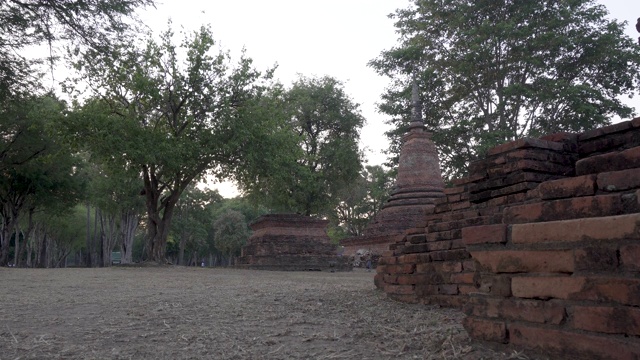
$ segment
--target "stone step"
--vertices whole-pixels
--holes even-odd
[[[512,206],[505,209],[502,222],[506,224],[515,224],[584,218],[619,215],[640,212],[640,205],[637,193],[625,194],[621,193],[616,194],[589,196],[555,200]]]
[[[640,168],[640,145],[627,150],[599,155],[594,156],[579,160],[576,164],[576,175],[583,175],[622,170],[634,168]]]

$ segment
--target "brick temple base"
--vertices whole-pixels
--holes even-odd
[[[337,246],[332,244],[326,232],[328,221],[295,214],[272,214],[263,216],[250,225],[254,233],[249,239],[246,246],[242,247],[242,254],[237,263],[237,267],[264,270],[297,271],[351,271],[351,266],[347,257],[337,256]]]

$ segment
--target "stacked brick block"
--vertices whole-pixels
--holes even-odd
[[[487,227],[470,227],[463,229],[463,240],[475,263],[482,285],[471,295],[465,307],[466,314],[465,326],[473,338],[539,350],[562,358],[627,359],[640,359],[640,220],[640,119],[580,134],[575,139],[580,159],[575,163],[575,177],[544,182],[529,193],[530,202],[504,208],[502,223]]]
[[[402,301],[462,307],[468,315],[464,325],[472,338],[537,350],[561,359],[640,359],[640,118],[633,120],[579,134],[556,134],[539,139],[523,139],[488,150],[487,157],[470,165],[469,177],[455,181],[421,224],[399,236],[380,260],[375,281],[390,297]]]

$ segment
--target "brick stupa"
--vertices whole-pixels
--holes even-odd
[[[238,260],[237,267],[262,270],[313,271],[347,271],[351,269],[348,259],[337,255],[337,246],[332,244],[326,232],[327,221],[296,214],[269,214],[261,217],[250,225],[253,233],[242,250],[241,256]]]
[[[422,119],[422,108],[416,84],[414,82],[412,94],[413,107],[412,112],[412,121],[408,131],[404,136],[399,161],[397,178],[395,187],[390,197],[372,221],[365,229],[363,236],[347,238],[340,242],[345,248],[345,255],[354,256],[358,250],[367,250],[376,255],[382,254],[395,241],[395,237],[402,234],[408,229],[424,226],[426,215],[434,209],[436,199],[444,197],[444,184],[442,179],[436,147],[431,138],[431,133],[426,131]]]

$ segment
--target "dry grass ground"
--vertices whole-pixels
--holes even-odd
[[[358,271],[349,273],[307,272],[283,272],[173,267],[145,268],[116,267],[101,269],[0,269],[0,359],[308,359],[492,359],[529,358],[518,352],[500,353],[471,343],[461,324],[461,311],[400,303],[389,300],[373,287],[373,273]]]

